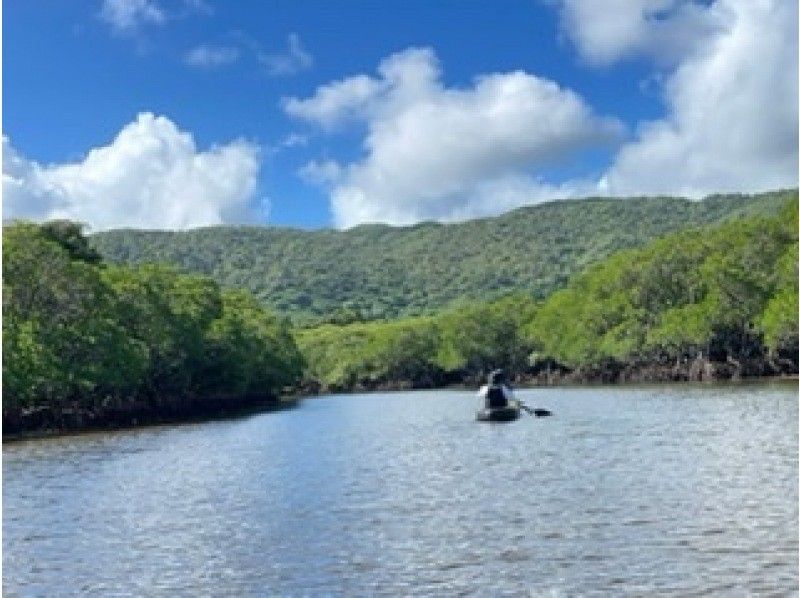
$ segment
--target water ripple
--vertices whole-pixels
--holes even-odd
[[[548,389],[523,391],[526,402],[555,410],[557,418],[527,418],[510,425],[480,425],[471,420],[475,404],[467,392],[428,392],[329,397],[306,401],[300,409],[233,420],[8,444],[3,447],[3,591],[9,595],[133,594],[144,595],[463,595],[492,596],[719,595],[796,595],[798,578],[797,386],[762,386]]]

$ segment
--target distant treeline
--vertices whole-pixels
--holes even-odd
[[[797,201],[797,190],[751,195],[715,195],[698,202],[679,198],[595,198],[552,202],[518,209],[496,217],[446,224],[428,222],[404,228],[370,224],[343,231],[323,230],[308,231],[273,227],[215,227],[176,232],[128,230],[110,231],[93,235],[90,241],[107,260],[120,264],[167,263],[192,273],[211,276],[224,288],[246,288],[263,303],[301,325],[346,321],[354,317],[371,320],[435,314],[457,301],[490,301],[517,291],[543,300],[587,267],[621,250],[641,247],[656,238],[692,226],[712,225],[751,215],[774,215],[786,199]]]
[[[3,416],[6,433],[27,424],[19,419],[37,412],[42,425],[56,425],[65,414],[86,419],[103,419],[113,412],[123,419],[126,413],[149,414],[167,411],[185,415],[204,410],[206,404],[223,405],[277,397],[283,387],[297,383],[303,362],[287,325],[245,291],[222,291],[210,278],[180,274],[171,268],[160,266],[123,267],[104,264],[75,223],[53,222],[42,225],[16,223],[3,228]]]
[[[714,227],[677,233],[658,240],[643,248],[621,252],[589,268],[541,304],[527,295],[513,295],[501,300],[452,309],[439,315],[386,322],[361,322],[344,325],[327,325],[298,331],[295,336],[308,364],[308,380],[335,389],[437,385],[444,382],[476,381],[492,367],[504,366],[522,380],[549,382],[563,380],[590,381],[707,379],[797,373],[798,329],[798,238],[797,203],[792,200],[774,217],[753,216]]]

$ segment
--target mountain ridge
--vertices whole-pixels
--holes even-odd
[[[377,319],[429,313],[458,301],[489,299],[520,290],[541,299],[564,285],[573,274],[619,250],[640,246],[652,239],[680,229],[698,227],[748,215],[772,215],[790,198],[797,198],[797,190],[782,190],[756,194],[716,194],[699,201],[670,197],[603,198],[567,199],[518,208],[500,215],[454,223],[427,222],[397,227],[384,224],[366,224],[344,230],[330,229],[305,230],[288,227],[224,225],[181,231],[149,231],[123,229],[92,234],[91,242],[107,260],[122,263],[164,262],[183,270],[210,275],[224,287],[246,287],[264,303],[302,323],[318,321],[345,309],[355,318]]]

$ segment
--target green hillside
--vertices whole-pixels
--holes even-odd
[[[637,249],[622,251],[590,267],[540,304],[525,295],[512,295],[490,303],[465,305],[431,316],[337,326],[329,324],[299,330],[294,334],[307,365],[306,376],[325,388],[341,390],[356,388],[434,386],[450,381],[480,381],[488,371],[499,366],[522,378],[534,378],[550,367],[577,375],[572,379],[618,381],[627,373],[648,380],[685,380],[797,373],[798,330],[797,204],[789,201],[777,216],[746,218],[712,227],[674,233]]]
[[[93,235],[92,243],[107,260],[124,263],[164,262],[211,276],[224,287],[249,289],[260,300],[300,322],[317,321],[322,318],[363,319],[389,318],[429,313],[457,301],[484,301],[519,290],[541,298],[565,286],[570,276],[621,249],[640,247],[656,237],[685,228],[703,226],[750,214],[774,215],[787,199],[797,198],[797,190],[753,195],[717,195],[698,202],[677,198],[651,198],[566,200],[522,208],[497,217],[452,224],[423,223],[409,228],[367,224],[346,231],[328,230],[309,231],[270,227],[214,227],[181,232],[118,230]]]

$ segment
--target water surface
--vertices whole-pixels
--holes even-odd
[[[519,595],[761,594],[796,595],[798,582],[798,408],[796,385],[677,386],[535,389],[518,393],[531,405],[554,410],[554,418],[525,418],[510,424],[474,423],[475,400],[470,392],[442,391],[336,396],[305,400],[298,409],[230,420],[12,443],[3,446],[3,589],[5,595],[119,594],[336,595]]]

